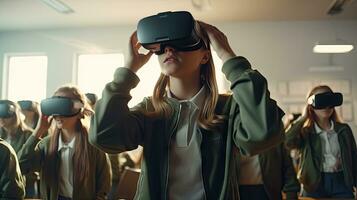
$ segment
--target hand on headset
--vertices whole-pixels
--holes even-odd
[[[141,46],[141,45],[138,41],[137,34],[136,30],[131,36],[130,39],[128,52],[127,59],[127,63],[126,61],[125,67],[130,69],[131,70],[136,73],[141,67],[147,63],[153,53],[150,51],[146,54],[140,53],[139,50]]]
[[[51,116],[42,115],[40,112],[40,116],[36,127],[33,133],[33,134],[36,138],[40,138],[47,133],[48,129],[50,128],[53,117]]]
[[[233,51],[229,44],[228,40],[225,34],[222,32],[217,28],[216,27],[206,23],[199,21],[200,26],[206,31],[210,40],[210,42],[213,48],[216,52],[218,56],[219,56],[223,63],[230,59],[231,58],[235,57],[236,55]]]

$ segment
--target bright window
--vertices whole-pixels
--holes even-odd
[[[8,56],[7,58],[8,62],[7,71],[5,69],[4,76],[6,88],[2,88],[5,90],[3,96],[8,99],[13,101],[24,100],[33,100],[38,102],[46,97],[47,73],[47,56]]]
[[[87,93],[93,93],[97,94],[100,99],[102,92],[104,88],[107,83],[113,80],[114,73],[116,68],[124,66],[124,55],[119,53],[111,53],[109,54],[82,54],[78,56],[78,64],[77,79],[77,83],[82,92]]]
[[[155,85],[159,77],[161,72],[160,67],[157,56],[153,55],[150,59],[137,73],[137,74],[140,79],[140,81],[137,87],[131,90],[131,94],[132,98],[130,102],[129,103],[129,107],[133,107],[134,106],[142,101],[144,97],[151,96],[152,96]]]

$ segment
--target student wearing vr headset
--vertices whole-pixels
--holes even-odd
[[[93,112],[86,99],[85,95],[80,92],[78,88],[70,86],[65,86],[59,88],[54,94],[52,98],[45,99],[41,103],[41,109],[42,115],[35,130],[28,140],[19,154],[20,165],[23,173],[29,173],[34,170],[39,170],[41,177],[41,194],[42,198],[47,200],[90,199],[105,199],[110,187],[111,174],[109,161],[106,154],[91,146],[88,141],[88,121],[89,117]],[[48,132],[50,133],[46,138],[40,139]]]
[[[96,113],[91,121],[90,142],[109,154],[136,149],[139,145],[143,146],[143,158],[137,192],[135,199],[232,199],[233,193],[237,191],[236,180],[231,176],[233,155],[231,147],[236,146],[242,154],[257,154],[277,145],[283,139],[281,118],[283,113],[274,100],[270,98],[266,79],[258,72],[252,69],[247,59],[236,55],[231,48],[225,35],[215,27],[193,19],[189,12],[170,12],[157,15],[140,22],[137,31],[130,36],[129,53],[125,67],[118,68],[114,75],[114,80],[106,85],[101,99],[97,102]],[[162,71],[154,89],[152,97],[146,98],[134,108],[129,109],[127,104],[130,99],[130,91],[140,82],[136,72],[147,63],[153,53],[157,54]],[[219,95],[215,75],[215,71],[210,48],[211,44],[224,64],[222,70],[231,84],[232,95]],[[139,53],[141,45],[150,50],[147,54]],[[179,40],[177,34],[187,35]]]
[[[25,183],[22,176],[16,154],[14,150],[7,142],[0,138],[0,194],[0,199],[23,199],[25,195]]]
[[[342,104],[342,94],[333,92],[329,86],[321,85],[313,88],[308,94],[308,104],[301,118],[294,122],[291,127],[287,130],[286,137],[286,146],[291,149],[298,149],[301,153],[301,159],[299,168],[298,177],[303,186],[303,196],[317,198],[354,198],[353,189],[356,188],[357,178],[357,153],[355,140],[351,129],[348,124],[342,123],[334,107]]]
[[[11,145],[17,154],[19,156],[19,152],[32,133],[33,130],[27,126],[22,117],[21,111],[19,104],[9,100],[0,100],[0,137]],[[26,198],[34,198],[38,197],[37,182],[38,178],[37,174],[33,172],[33,173],[26,175]]]
[[[27,125],[33,129],[35,128],[39,119],[39,106],[38,102],[33,101],[29,100],[22,100],[17,102],[20,105],[21,111],[25,116],[25,120],[24,121]]]

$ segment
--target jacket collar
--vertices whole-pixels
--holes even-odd
[[[314,128],[316,133],[319,134],[323,133],[325,130],[322,130],[316,122],[314,122]],[[334,129],[334,123],[331,119],[330,124],[331,125],[329,130],[327,131],[333,131]]]

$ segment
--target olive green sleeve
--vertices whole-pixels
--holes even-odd
[[[103,91],[101,99],[96,104],[95,114],[91,120],[91,124],[89,140],[91,144],[106,152],[112,154],[135,149],[143,142],[144,132],[144,127],[145,115],[140,112],[134,112],[130,110],[127,104],[131,98],[129,91],[138,84],[139,79],[134,72],[126,68],[121,67],[116,70],[114,76],[114,80],[106,85]]]
[[[0,195],[0,199],[23,199],[25,194],[25,183],[22,176],[18,162],[18,160],[15,152],[10,145],[2,144],[4,143],[0,142]]]
[[[287,130],[286,132],[285,145],[288,149],[300,149],[303,147],[304,143],[303,139],[301,134],[303,125],[305,122],[305,120],[301,118],[292,123],[292,124]]]
[[[283,125],[281,119],[284,113],[277,105],[276,101],[270,98],[270,94],[268,90],[268,84],[266,79],[257,71],[252,69],[248,60],[243,57],[235,57],[225,62],[223,66],[222,70],[226,77],[231,83],[230,88],[233,93],[233,97],[235,101],[233,105],[234,109],[231,110],[230,116],[234,118],[233,131],[233,139],[236,145],[240,150],[242,154],[250,155],[257,154],[279,144],[283,139],[284,135],[282,132]]]
[[[107,199],[107,196],[111,188],[112,172],[111,174],[110,162],[108,157],[105,153],[98,150],[97,151],[96,170],[96,199],[99,200],[103,200]]]
[[[22,173],[24,174],[28,174],[34,171],[40,171],[41,163],[41,149],[42,143],[41,145],[42,140],[39,139],[32,135],[31,135],[21,149],[18,154],[19,156],[19,161]]]
[[[288,151],[285,148],[283,144],[279,146],[281,146],[282,157],[283,161],[282,160],[283,180],[283,190],[286,194],[286,198],[287,200],[298,199],[298,193],[300,190],[300,184],[297,179],[297,176],[295,170],[293,166],[292,160],[290,156]]]

